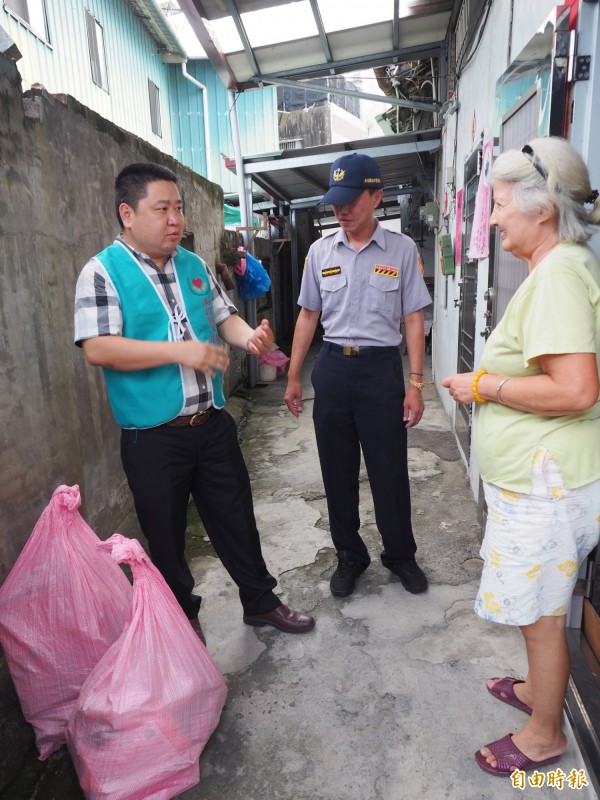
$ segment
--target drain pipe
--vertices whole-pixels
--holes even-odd
[[[183,77],[189,81],[202,91],[203,110],[204,135],[206,158],[206,179],[212,180],[211,156],[210,137],[210,129],[208,111],[208,91],[206,86],[187,72],[186,62],[181,63]]]
[[[249,211],[251,219],[252,203],[251,187],[249,190],[250,210],[247,202],[244,169],[236,103],[236,93],[230,89],[228,91],[231,128],[237,177],[240,214],[241,227],[246,229],[249,225]],[[248,353],[247,358],[249,388],[253,388],[257,385],[258,369],[257,357]],[[245,315],[247,323],[254,329],[257,325],[256,301],[245,301]],[[241,232],[245,247],[250,233],[246,230]]]

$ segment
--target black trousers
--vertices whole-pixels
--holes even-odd
[[[312,382],[315,392],[313,419],[329,515],[331,536],[337,550],[352,551],[356,562],[368,564],[371,558],[359,533],[359,487],[360,453],[362,449],[374,503],[376,523],[384,545],[381,561],[389,568],[414,556],[416,549],[411,522],[411,510],[407,458],[407,433],[403,419],[403,405],[405,394],[402,362],[399,349],[360,356],[345,356],[325,343],[318,356],[312,375]]]
[[[123,430],[121,437],[121,455],[123,467],[131,489],[140,526],[148,541],[152,560],[161,573],[188,617],[193,618],[198,614],[201,598],[193,593],[194,580],[185,558],[185,538],[189,500],[192,496],[208,536],[219,558],[239,589],[239,595],[245,614],[254,615],[273,611],[281,602],[272,591],[277,583],[267,570],[262,554],[259,536],[255,521],[249,476],[238,442],[235,422],[224,410],[212,415],[203,426],[191,427],[161,427],[139,430]]]

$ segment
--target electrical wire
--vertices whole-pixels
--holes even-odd
[[[476,53],[481,42],[486,26],[492,4],[492,0],[487,0],[485,16],[479,27],[479,34],[474,46],[470,45],[470,52],[468,58],[456,67],[456,79],[460,78],[465,68],[470,64]]]

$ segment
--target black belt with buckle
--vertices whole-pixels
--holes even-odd
[[[398,346],[358,346],[342,345],[330,342],[324,342],[324,348],[328,351],[340,353],[344,356],[349,357],[371,357],[377,355],[389,354],[400,351]]]
[[[218,410],[211,406],[204,410],[191,415],[179,416],[165,423],[164,426],[169,427],[195,427],[203,424]]]

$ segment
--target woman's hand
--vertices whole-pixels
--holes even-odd
[[[457,402],[465,404],[472,404],[475,400],[473,393],[473,382],[476,376],[476,372],[469,372],[467,373],[460,373],[447,377],[442,380],[442,386],[448,389],[451,397]]]

